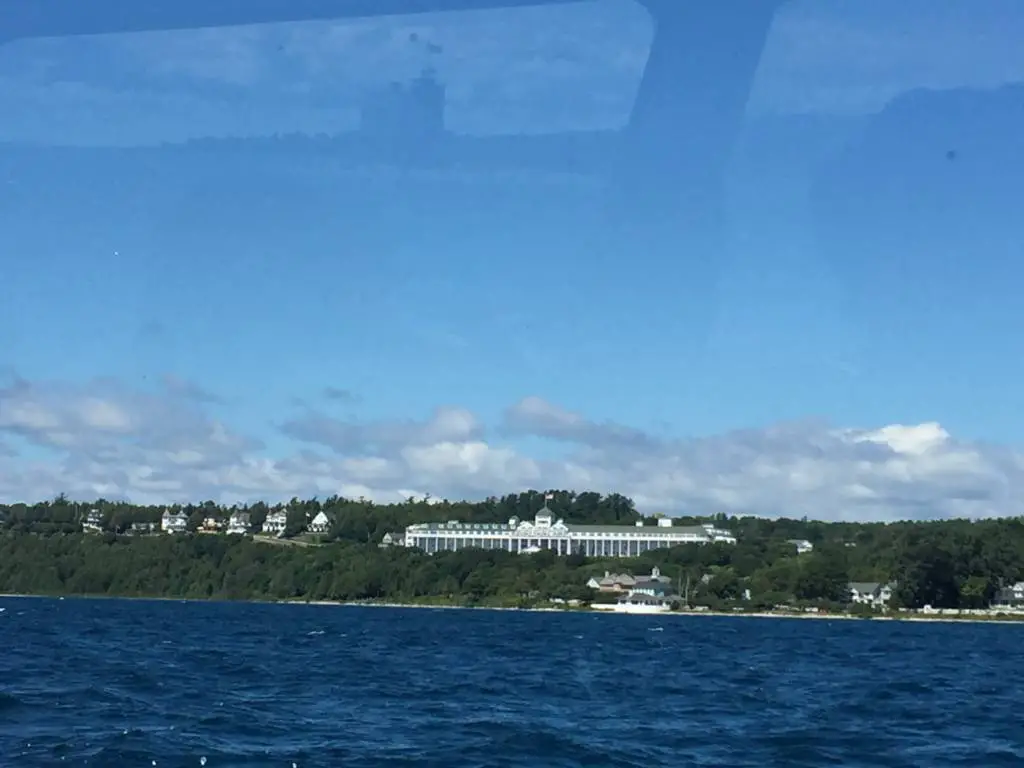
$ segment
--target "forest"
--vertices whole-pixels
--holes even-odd
[[[867,523],[715,516],[677,518],[677,524],[712,522],[733,532],[738,544],[688,545],[650,552],[633,559],[558,557],[546,551],[526,556],[497,551],[469,550],[428,555],[412,549],[380,547],[384,534],[421,521],[503,522],[513,515],[530,519],[543,505],[546,492],[554,496],[548,505],[556,515],[572,523],[630,524],[642,518],[629,498],[616,494],[528,491],[473,503],[410,499],[399,504],[375,504],[365,499],[292,499],[288,504],[227,507],[210,502],[174,507],[187,513],[191,532],[181,535],[131,535],[132,523],[158,521],[163,509],[112,501],[74,502],[63,496],[36,504],[0,505],[0,594],[137,596],[245,600],[363,600],[533,607],[557,599],[588,602],[599,598],[585,583],[607,571],[642,574],[657,566],[685,590],[691,605],[728,610],[763,610],[780,604],[843,609],[850,581],[894,583],[894,605],[905,607],[984,608],[1001,586],[1024,580],[1024,522],[1018,519]],[[197,532],[203,520],[247,510],[256,529],[269,510],[284,508],[289,516],[288,538],[274,541]],[[297,535],[307,521],[322,510],[332,523],[324,536]],[[102,515],[102,532],[82,533],[82,520],[93,509]],[[808,540],[814,551],[798,553],[790,540]]]

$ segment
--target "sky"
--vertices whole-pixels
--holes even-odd
[[[783,1],[771,22],[726,18],[720,4],[695,2],[691,17],[654,18],[634,0],[594,0],[557,6],[108,34],[17,38],[18,20],[0,26],[0,255],[0,502],[102,497],[154,504],[212,499],[226,503],[338,494],[386,502],[418,497],[475,499],[529,489],[561,488],[626,493],[645,514],[746,514],[838,520],[924,519],[1024,514],[1024,409],[1018,407],[1022,362],[1020,178],[1024,169],[1024,9],[1015,0]],[[443,131],[431,133],[410,100],[396,107],[397,124],[375,123],[364,106],[429,69],[443,88]]]

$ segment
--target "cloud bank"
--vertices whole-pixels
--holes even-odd
[[[33,501],[63,492],[75,498],[125,498],[142,504],[211,499],[225,503],[336,494],[385,502],[420,496],[476,499],[525,489],[554,487],[624,493],[634,498],[642,512],[748,514],[838,520],[880,520],[1019,515],[1024,484],[1024,454],[1007,447],[959,441],[938,424],[888,425],[873,429],[840,428],[812,420],[687,439],[662,437],[622,424],[598,421],[533,395],[508,406],[498,424],[487,424],[464,407],[442,405],[422,419],[344,420],[310,406],[279,422],[274,440],[294,444],[293,449],[271,455],[264,441],[235,429],[216,415],[219,400],[196,384],[169,375],[158,390],[144,391],[102,378],[82,384],[15,379],[0,389],[0,502]],[[538,452],[523,446],[553,444]]]

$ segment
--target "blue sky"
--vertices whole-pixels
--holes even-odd
[[[684,125],[666,123],[640,138],[629,127],[655,30],[655,22],[632,0],[601,0],[568,6],[13,41],[0,49],[0,164],[0,367],[0,499],[34,499],[62,492],[154,502],[203,498],[234,500],[339,493],[389,500],[414,495],[478,497],[536,486],[627,492],[647,511],[785,514],[857,519],[1020,514],[1024,411],[1014,406],[1021,361],[1019,184],[1023,137],[1024,11],[1012,2],[790,2],[778,11],[727,148],[714,156],[686,148],[714,146],[718,114],[683,101]],[[445,153],[432,159],[415,133],[399,136],[387,152],[359,145],[360,107],[370,95],[429,66],[445,86]],[[707,74],[710,93],[744,74],[726,68]],[[686,76],[671,71],[647,84],[667,92]]]

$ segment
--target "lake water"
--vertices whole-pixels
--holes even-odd
[[[1024,626],[676,617],[140,601],[0,598],[0,764],[7,766],[298,766],[538,766],[900,766],[1020,766],[1024,756]]]

